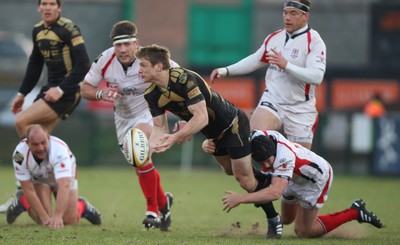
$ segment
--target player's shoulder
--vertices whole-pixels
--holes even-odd
[[[181,84],[186,84],[188,80],[188,72],[182,68],[178,67],[176,68],[174,68],[170,69],[170,81],[174,83]]]
[[[114,51],[115,51],[114,47],[111,47],[105,50],[94,59],[94,63],[101,64],[109,62],[110,60],[115,58],[116,57]]]
[[[51,135],[49,140],[51,145],[51,148],[56,150],[56,151],[60,149],[68,149],[68,144],[67,146],[66,142],[59,138],[55,136]],[[56,148],[58,149],[55,149]]]
[[[266,41],[267,40],[275,37],[275,38],[281,35],[285,35],[285,33],[286,33],[284,29],[279,29],[275,31],[267,35],[267,36],[264,41]]]
[[[145,91],[144,96],[147,97],[153,92],[158,91],[157,89],[156,91],[157,85],[154,83],[152,83]]]
[[[35,24],[34,25],[34,29],[37,29],[45,27],[44,26],[44,21],[42,20],[40,21]]]
[[[28,146],[26,142],[26,138],[23,138],[16,147],[13,153],[13,162],[15,162],[21,165],[27,156],[27,154],[29,150]]]
[[[61,26],[69,31],[73,31],[74,30],[76,25],[75,25],[73,21],[69,19],[64,17],[60,17],[57,21],[57,24]]]
[[[311,38],[314,39],[319,40],[323,42],[322,38],[317,30],[316,30],[312,28],[310,30]]]

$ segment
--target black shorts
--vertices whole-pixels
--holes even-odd
[[[48,90],[50,88],[46,86],[44,86],[40,91],[35,100],[42,99],[50,106],[50,108],[56,112],[60,118],[64,120],[69,117],[69,116],[79,104],[81,99],[81,96],[79,90],[74,93],[64,93],[60,99],[56,102],[51,102],[44,100],[44,92]]]
[[[229,155],[231,159],[238,159],[246,156],[251,154],[250,130],[250,126],[248,117],[242,110],[238,110],[238,113],[234,120],[233,124],[222,133],[221,134],[216,141],[216,151],[212,154],[215,156],[222,156]]]

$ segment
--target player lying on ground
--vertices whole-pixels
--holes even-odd
[[[262,131],[256,130],[252,136],[252,158],[257,162],[261,164],[264,170],[268,171],[272,176],[272,182],[270,186],[259,191],[240,195],[232,191],[226,191],[227,195],[222,199],[224,208],[222,209],[227,212],[243,203],[259,203],[270,202],[281,198],[281,211],[282,221],[284,225],[290,224],[294,221],[294,229],[297,236],[302,237],[319,237],[324,235],[345,223],[353,220],[357,220],[361,223],[369,223],[378,228],[382,228],[382,223],[375,214],[366,210],[364,202],[360,199],[354,201],[349,208],[335,213],[319,215],[319,210],[323,205],[327,199],[329,190],[331,186],[333,178],[333,173],[330,164],[324,159],[313,152],[298,144],[289,141],[277,131]],[[206,140],[203,144],[203,150],[208,153],[212,152],[216,145],[210,140]]]

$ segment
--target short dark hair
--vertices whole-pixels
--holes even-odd
[[[114,24],[110,33],[110,38],[112,39],[117,36],[126,35],[136,35],[137,33],[137,29],[136,25],[132,22],[127,20],[122,20],[124,21],[120,21]]]
[[[153,45],[147,46],[142,48],[135,54],[138,59],[144,58],[150,61],[150,62],[154,67],[160,61],[163,65],[163,70],[170,69],[171,65],[170,64],[170,53],[168,49],[164,47],[154,44]]]
[[[308,6],[310,9],[311,5],[311,0],[299,0],[299,2],[303,4]]]
[[[61,0],[56,0],[58,6],[61,6]],[[42,0],[38,0],[38,5],[40,5]]]

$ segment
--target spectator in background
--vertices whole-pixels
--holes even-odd
[[[318,114],[316,107],[315,89],[322,82],[326,67],[326,46],[318,32],[308,26],[311,4],[311,0],[291,0],[284,3],[283,18],[284,28],[276,31],[266,37],[259,49],[254,53],[236,63],[226,67],[214,69],[210,76],[210,81],[214,83],[216,78],[238,75],[247,74],[267,65],[270,65],[265,76],[266,88],[255,110],[251,115],[250,124],[252,130],[279,130],[283,127],[284,132],[290,141],[298,143],[311,150],[314,131],[318,122]]]
[[[34,124],[42,124],[50,133],[54,129],[60,118],[65,119],[72,113],[80,101],[79,84],[83,79],[90,66],[90,62],[83,38],[79,29],[71,20],[60,16],[61,10],[61,0],[38,0],[38,11],[43,19],[35,25],[32,32],[33,48],[23,80],[18,92],[11,105],[11,110],[16,116],[15,124],[18,135],[22,138],[25,134],[28,126]],[[26,95],[31,92],[38,82],[41,75],[44,64],[46,64],[48,81],[41,89],[33,104],[24,110],[22,110]],[[13,200],[12,196],[7,202],[2,205],[0,211],[4,212]]]
[[[7,222],[10,224],[14,223],[16,219],[22,212],[27,211],[30,216],[36,223],[53,229],[62,228],[66,225],[74,225],[78,223],[81,217],[88,219],[92,224],[101,225],[101,214],[84,198],[78,198],[78,183],[76,173],[76,161],[73,154],[65,142],[54,136],[50,136],[44,126],[37,124],[33,124],[27,130],[26,140],[24,138],[17,146],[13,154],[13,164],[16,178],[21,184],[23,193],[19,193],[14,201],[7,211]],[[54,211],[52,211],[52,194],[54,195],[56,203]]]
[[[82,97],[91,100],[102,100],[110,102],[114,104],[114,115],[116,131],[120,148],[122,149],[123,140],[126,134],[135,127],[140,129],[149,137],[153,129],[153,121],[147,103],[144,98],[144,92],[148,85],[143,82],[139,75],[139,63],[134,53],[140,49],[137,37],[137,28],[135,24],[129,21],[120,21],[115,23],[111,31],[110,36],[113,42],[113,46],[100,54],[93,63],[81,86],[81,91]],[[172,194],[163,190],[160,180],[160,175],[158,171],[151,160],[150,160],[142,166],[135,168],[143,194],[146,200],[146,206],[145,218],[142,223],[145,228],[160,228],[161,231],[167,231],[171,223],[170,209],[173,201]],[[99,89],[99,85],[104,79],[108,84],[104,89]],[[172,61],[169,61],[175,66],[178,65]]]
[[[386,112],[386,110],[383,102],[379,94],[380,93],[375,93],[371,99],[367,102],[363,110],[365,115],[371,118],[379,118],[384,116]]]

